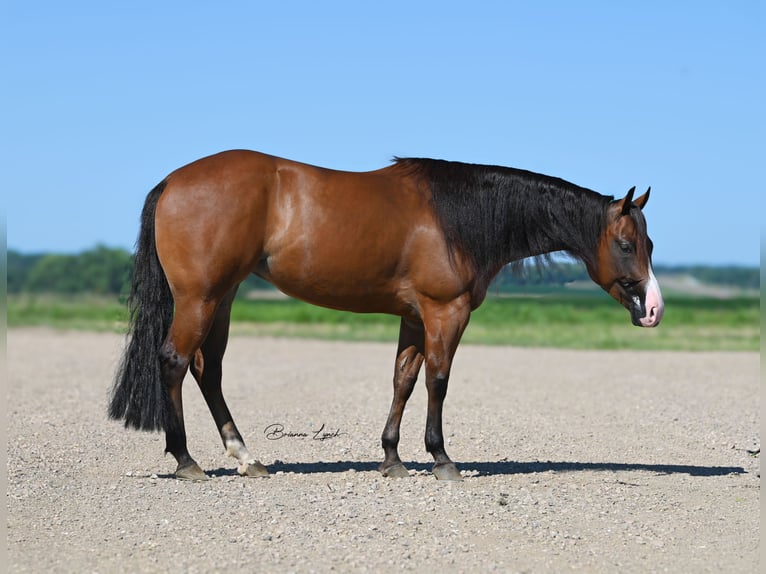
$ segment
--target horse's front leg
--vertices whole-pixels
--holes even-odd
[[[423,327],[421,323],[414,324],[402,319],[400,328],[399,343],[394,371],[393,385],[394,389],[392,404],[382,436],[382,444],[385,454],[385,458],[378,469],[384,476],[398,478],[407,477],[408,473],[401,460],[398,453],[398,447],[400,436],[400,427],[404,409],[415,385],[421,367],[424,360],[423,351]]]
[[[465,301],[459,299],[446,305],[434,305],[428,311],[424,310],[426,362],[426,382],[428,398],[425,444],[427,451],[431,453],[435,461],[433,472],[437,479],[458,481],[463,479],[456,466],[451,460],[445,451],[442,423],[443,402],[446,396],[452,361],[461,337],[468,323],[471,309]]]

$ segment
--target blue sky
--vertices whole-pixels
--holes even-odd
[[[338,169],[365,170],[384,166],[392,156],[419,156],[512,166],[557,176],[608,195],[622,195],[632,186],[653,187],[646,213],[655,246],[655,263],[759,264],[764,162],[764,52],[762,7],[757,1],[557,2],[295,2],[73,2],[6,2],[0,30],[4,81],[0,171],[6,215],[8,247],[25,252],[77,252],[101,244],[132,249],[145,194],[171,170],[205,155],[232,148],[248,148]]]

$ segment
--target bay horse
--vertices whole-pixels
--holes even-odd
[[[512,168],[413,158],[396,158],[387,168],[361,173],[330,170],[251,151],[233,150],[200,159],[171,173],[148,194],[142,212],[130,298],[130,336],[111,390],[108,415],[135,429],[166,432],[166,450],[177,459],[176,478],[195,480],[208,478],[188,452],[182,405],[182,382],[189,369],[207,402],[228,455],[236,458],[240,476],[265,476],[269,471],[249,453],[221,393],[222,360],[227,343],[231,306],[239,284],[252,272],[288,295],[320,306],[349,311],[393,314],[401,318],[393,381],[393,399],[382,435],[384,459],[378,470],[386,477],[408,476],[398,453],[401,417],[424,362],[427,392],[426,449],[434,458],[433,473],[437,479],[460,480],[462,475],[446,453],[442,428],[442,412],[453,358],[471,313],[484,301],[490,282],[504,265],[561,250],[583,261],[592,280],[628,309],[634,325],[654,328],[663,316],[663,299],[651,265],[652,246],[642,211],[651,191],[634,199],[635,186],[619,201],[553,177]]]

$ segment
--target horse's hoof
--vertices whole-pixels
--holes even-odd
[[[269,477],[269,472],[265,466],[258,461],[252,461],[242,465],[238,467],[237,471],[240,476],[255,477]]]
[[[449,462],[447,463],[435,464],[432,471],[434,475],[438,480],[453,481],[461,481],[464,479],[454,463]]]
[[[210,479],[195,462],[182,467],[180,466],[176,469],[175,473],[176,479],[195,481],[206,481]]]
[[[380,472],[384,477],[395,478],[405,478],[409,477],[409,473],[402,463],[398,463],[393,465],[386,468],[380,468]]]

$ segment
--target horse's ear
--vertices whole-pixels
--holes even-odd
[[[634,203],[641,209],[643,209],[646,204],[648,200],[650,195],[651,187],[649,187],[645,193],[636,199],[635,199]]]
[[[635,190],[635,186],[633,186],[628,192],[624,199],[619,203],[621,203],[620,210],[622,215],[628,215],[630,211],[632,204],[632,200]]]

